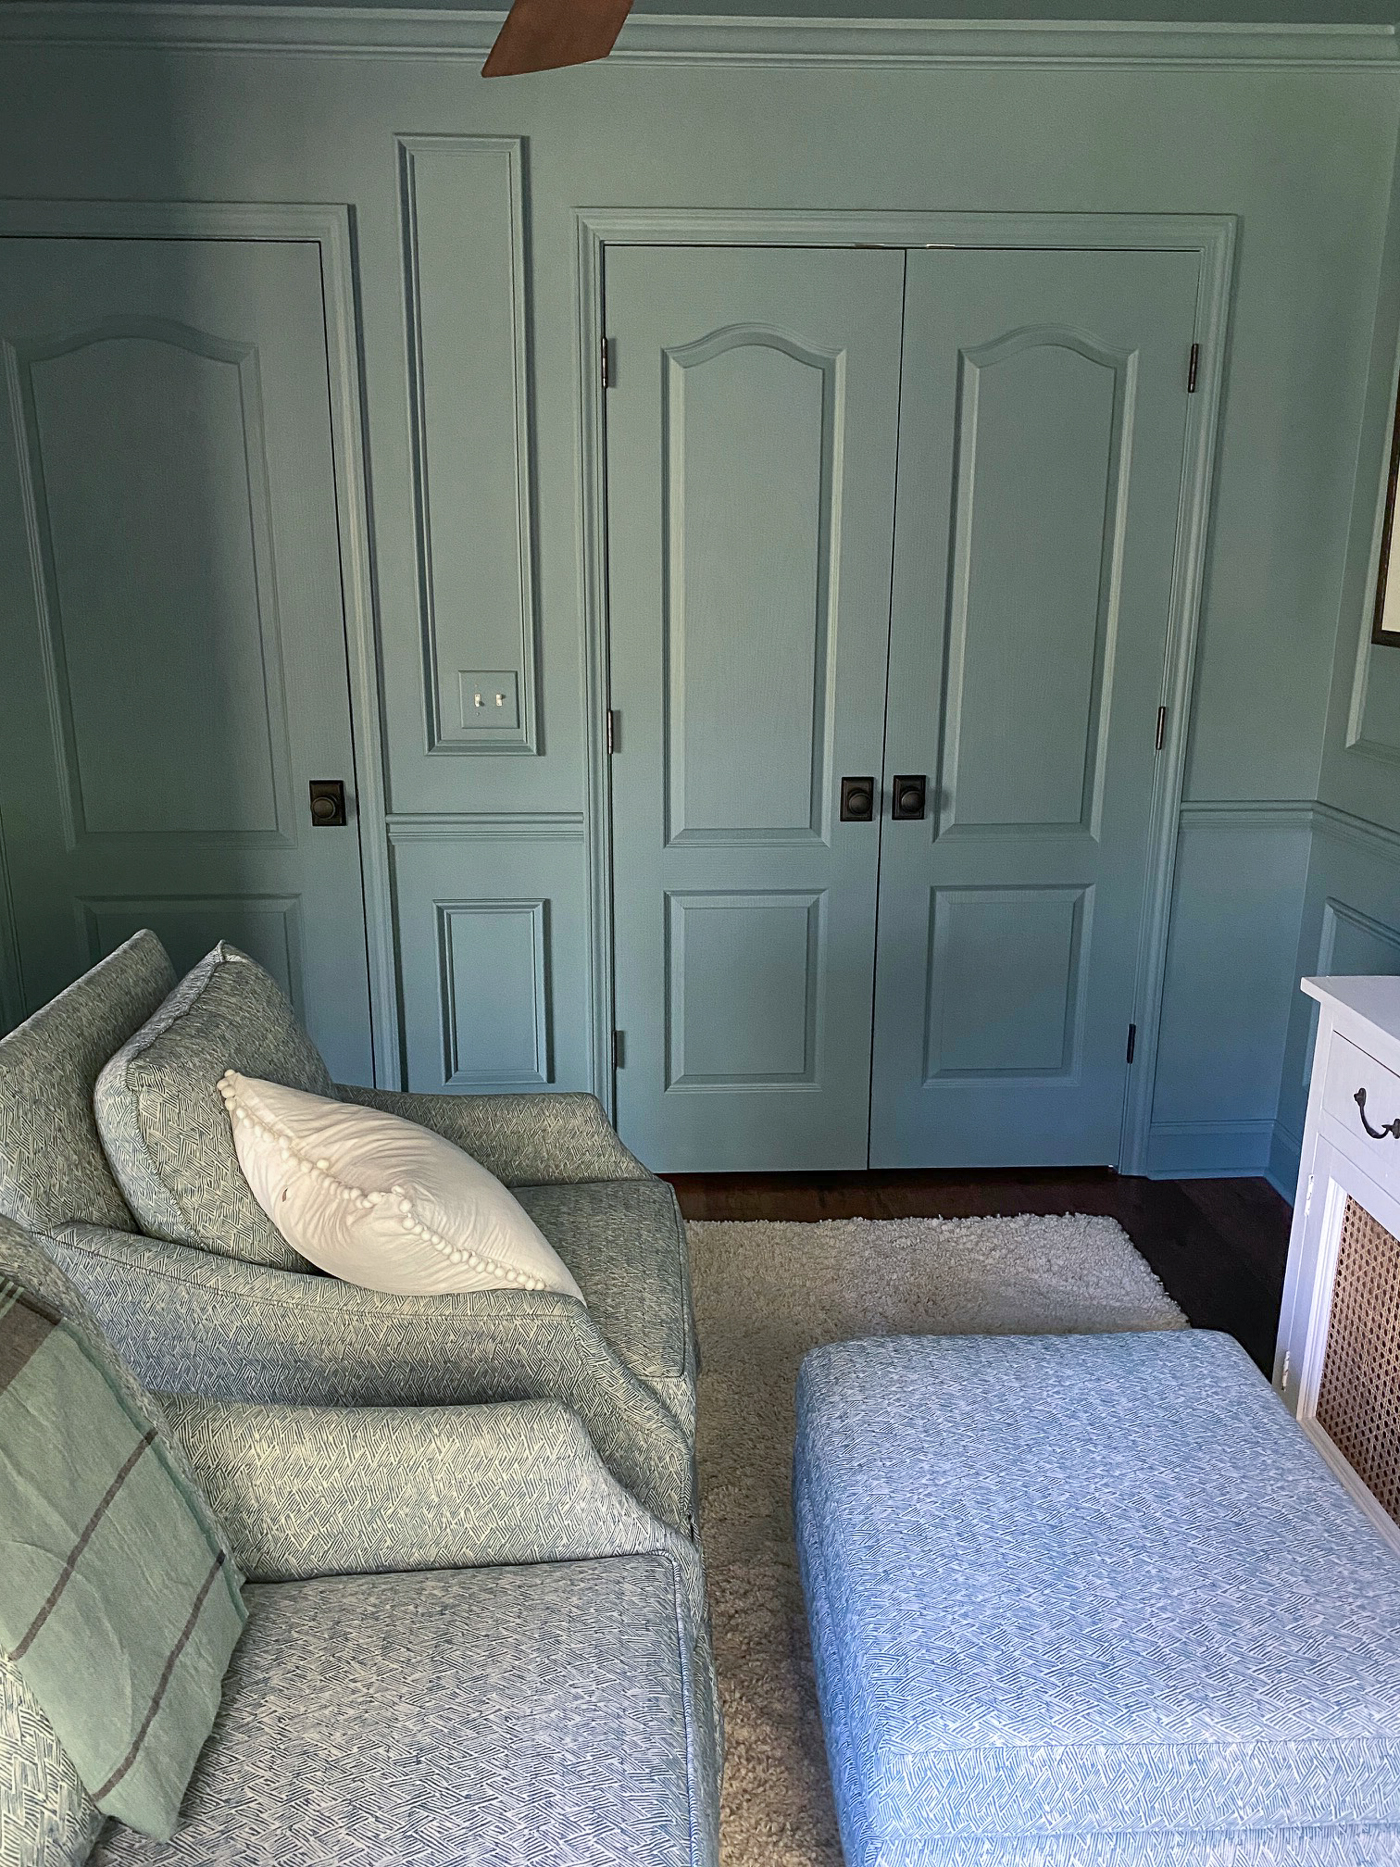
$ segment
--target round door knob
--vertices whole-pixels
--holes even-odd
[[[842,822],[873,822],[876,788],[873,776],[863,775],[842,776],[840,788],[840,817]]]
[[[330,823],[336,820],[339,814],[334,798],[325,794],[320,794],[312,799],[311,808],[312,819],[319,823]]]
[[[900,792],[898,801],[901,811],[912,814],[922,808],[923,800],[921,792],[917,788],[907,787]]]

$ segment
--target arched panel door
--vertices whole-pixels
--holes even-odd
[[[871,1147],[872,1166],[1115,1164],[1118,1156],[1183,470],[1188,360],[1195,318],[1198,260],[1193,252],[912,252],[908,269],[886,773],[927,778],[927,809],[921,817],[886,815],[882,843]]]
[[[24,1003],[31,1011],[140,926],[153,926],[182,968],[225,937],[260,959],[281,982],[340,1075],[370,1080],[368,982],[319,245],[310,240],[0,239],[0,516],[0,821]],[[344,783],[349,823],[314,825],[308,788],[314,779]]]
[[[656,1170],[866,1165],[878,819],[842,820],[842,777],[879,778],[883,726],[903,268],[903,252],[612,248],[604,286],[617,370],[607,399],[609,608],[612,699],[621,721],[613,774],[617,1018],[625,1043],[617,1078],[619,1127],[629,1144]]]

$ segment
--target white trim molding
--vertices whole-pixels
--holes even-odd
[[[1165,65],[1190,68],[1362,69],[1400,64],[1400,45],[1394,25],[1209,23],[1077,20],[1007,21],[654,13],[634,15],[623,28],[613,61],[790,68],[830,66],[925,68],[997,66],[1128,68]],[[493,42],[505,12],[443,6],[208,4],[187,0],[7,0],[0,8],[0,42],[211,52],[482,59]]]

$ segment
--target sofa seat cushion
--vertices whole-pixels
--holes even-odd
[[[668,1182],[650,1179],[513,1187],[514,1195],[571,1271],[603,1336],[624,1363],[659,1394],[690,1434],[694,1434],[696,1361],[685,1230],[676,1197]]]
[[[675,1568],[665,1556],[643,1555],[534,1566],[336,1578],[248,1587],[251,1620],[227,1677],[221,1715],[197,1768],[174,1841],[161,1844],[109,1823],[92,1857],[95,1863],[198,1867],[496,1867],[526,1861],[540,1867],[697,1867],[713,1861],[713,1792],[700,1765],[706,1734],[693,1709],[690,1632]]]
[[[1193,1332],[1089,1337],[900,1339],[835,1345],[810,1354],[800,1375],[796,1489],[799,1543],[831,1766],[849,1867],[1007,1860],[1011,1862],[1400,1860],[1400,1565],[1236,1343],[1223,1336]]]

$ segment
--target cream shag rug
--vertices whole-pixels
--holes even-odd
[[[702,1532],[728,1741],[722,1817],[722,1867],[841,1867],[794,1548],[790,1506],[794,1381],[803,1353],[818,1343],[894,1333],[1046,1334],[1184,1328],[1187,1321],[1115,1220],[1077,1216],[965,1219],[840,1220],[815,1223],[694,1222],[689,1229],[702,1360],[698,1431]]]

